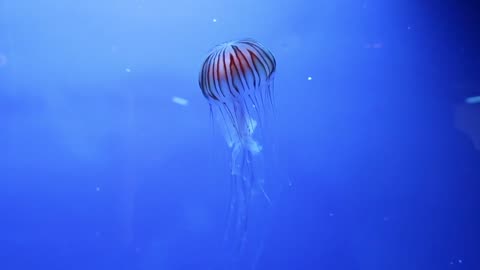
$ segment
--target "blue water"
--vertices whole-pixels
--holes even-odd
[[[210,120],[208,105],[198,86],[198,72],[207,53],[215,44],[246,37],[256,38],[272,51],[277,61],[275,87],[278,163],[268,182],[288,182],[264,219],[266,233],[260,235],[262,244],[250,259],[257,269],[399,270],[410,269],[480,269],[480,150],[479,105],[471,101],[480,95],[478,9],[474,3],[452,1],[430,4],[413,1],[347,0],[335,1],[291,0],[237,1],[203,0],[154,1],[150,0],[60,1],[4,0],[0,2],[0,270],[47,269],[144,269],[227,269],[222,245],[229,186],[229,150]]]

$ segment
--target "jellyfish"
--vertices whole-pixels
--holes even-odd
[[[199,86],[209,105],[211,118],[220,126],[228,146],[231,150],[231,173],[230,178],[231,194],[227,217],[228,229],[226,234],[235,238],[240,249],[247,238],[247,228],[252,196],[259,194],[267,201],[271,200],[263,188],[264,180],[258,168],[261,164],[262,143],[266,138],[266,131],[274,113],[274,89],[273,85],[276,66],[276,61],[272,53],[260,43],[252,39],[241,39],[221,44],[212,49],[203,63],[199,76]]]

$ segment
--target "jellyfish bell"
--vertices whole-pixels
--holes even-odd
[[[218,45],[210,52],[203,63],[199,78],[199,85],[205,98],[209,101],[211,115],[219,121],[228,145],[233,152],[232,158],[234,163],[242,154],[254,155],[260,152],[262,147],[255,137],[261,135],[256,130],[264,127],[267,115],[273,110],[273,79],[276,66],[275,58],[271,52],[258,42],[252,39],[244,39],[228,42]]]
[[[203,94],[210,104],[211,113],[217,115],[223,123],[224,132],[228,145],[232,147],[236,144],[251,146],[252,153],[258,150],[258,144],[252,141],[255,130],[259,125],[263,125],[264,117],[273,107],[273,80],[276,64],[273,54],[261,44],[252,39],[244,39],[224,43],[217,46],[210,52],[203,64],[199,78],[199,84]]]

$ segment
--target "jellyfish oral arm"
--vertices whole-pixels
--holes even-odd
[[[227,143],[232,150],[232,159],[233,165],[238,164],[239,159],[247,158],[248,155],[250,160],[252,156],[261,152],[262,146],[254,139],[254,135],[257,125],[257,121],[251,117],[249,113],[247,113],[244,107],[240,105],[235,106],[236,115],[234,123],[225,123],[227,127],[226,138]]]

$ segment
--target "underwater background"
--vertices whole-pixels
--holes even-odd
[[[209,50],[218,43],[247,37],[256,39],[272,51],[277,61],[275,80],[276,131],[280,164],[266,183],[288,178],[288,184],[268,216],[261,250],[254,259],[256,269],[390,269],[480,269],[480,102],[479,7],[475,1],[428,1],[278,0],[196,0],[157,1],[149,0],[104,0],[64,1],[1,0],[0,7],[0,270],[44,269],[218,269],[224,253],[221,248],[229,186],[229,149],[212,125],[208,105],[197,84],[200,67]]]

